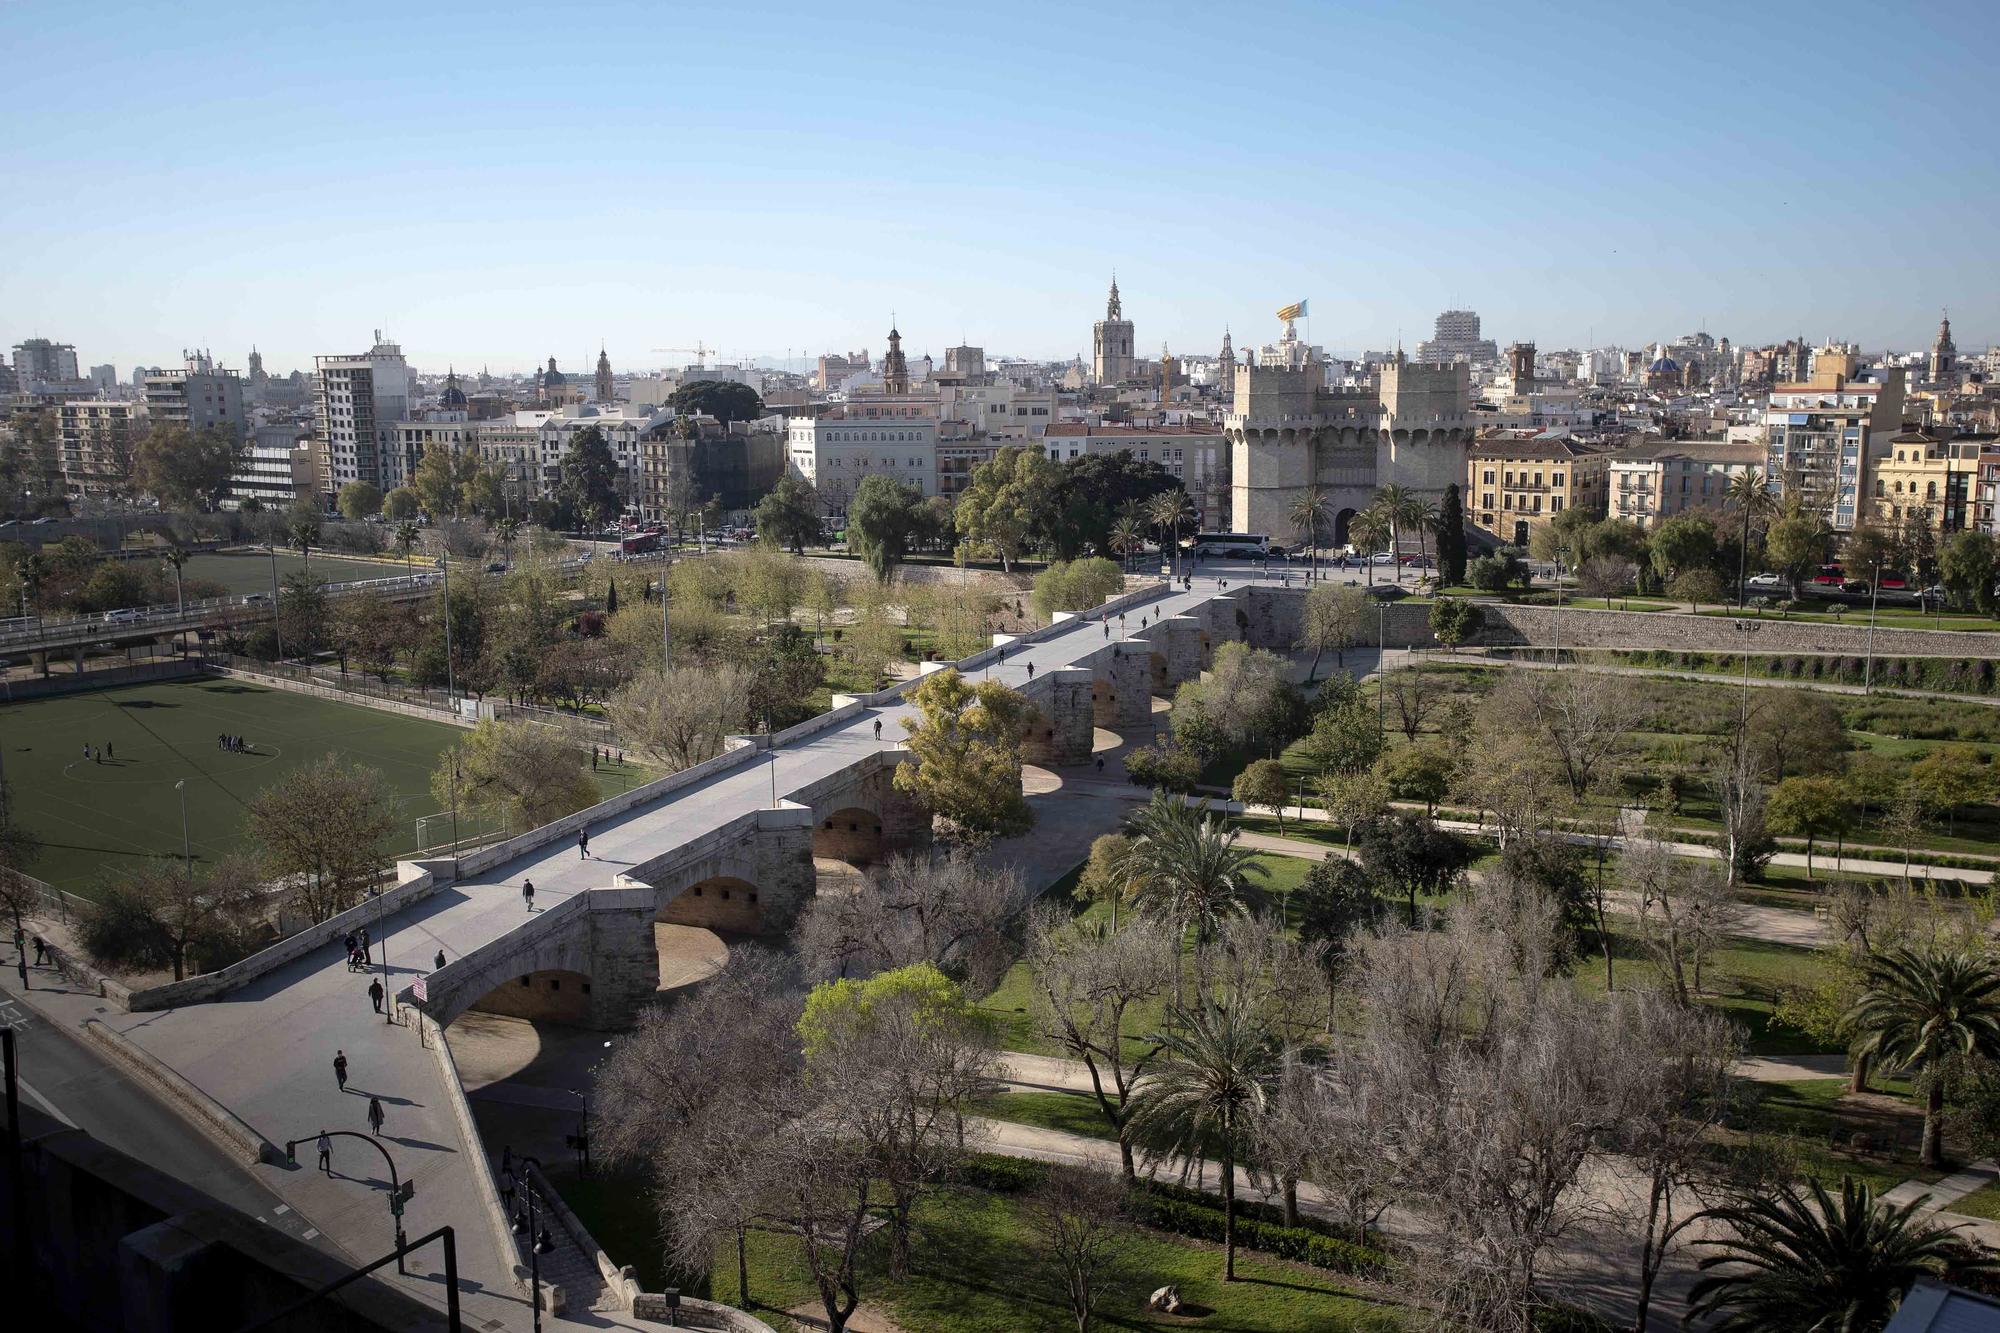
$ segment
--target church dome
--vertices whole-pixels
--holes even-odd
[[[1652,363],[1649,369],[1649,373],[1660,374],[1679,374],[1679,366],[1662,348],[1660,354]]]
[[[467,405],[467,397],[459,385],[454,373],[448,372],[448,376],[440,396],[440,406],[447,409],[464,409]]]

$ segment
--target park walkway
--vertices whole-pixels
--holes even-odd
[[[131,1039],[273,1142],[312,1137],[320,1128],[364,1130],[371,1095],[386,1111],[382,1138],[417,1191],[403,1221],[412,1236],[449,1222],[458,1229],[466,1319],[475,1328],[527,1328],[530,1313],[510,1274],[515,1257],[501,1252],[463,1159],[471,1150],[418,1027],[389,1024],[365,995],[370,978],[349,972],[337,946],[282,967],[216,1001],[161,1012],[121,1014],[93,994],[36,990],[29,999],[51,1020],[77,1026],[95,1018]],[[569,842],[552,844],[445,889],[386,918],[373,946],[376,977],[386,963],[395,991],[432,969],[437,951],[454,960],[505,936],[529,919],[521,886],[533,880],[535,912],[546,911],[640,864],[860,761],[893,743],[912,707],[900,702],[862,714],[770,753],[770,758],[724,771],[591,828],[590,860]],[[359,1160],[366,1146],[339,1140],[334,1177],[304,1168],[256,1167],[255,1175],[350,1256],[370,1259],[389,1249],[392,1235],[379,1159]],[[1107,634],[1098,621],[1080,619],[1039,641],[1012,646],[1004,661],[976,674],[1019,688],[1036,674],[1069,666],[1103,649]],[[1127,611],[1127,627],[1196,609],[1218,592],[1214,579],[1200,577],[1191,591],[1169,591]],[[412,1261],[410,1277],[390,1280],[441,1306],[441,1261],[427,1256]],[[612,1312],[571,1311],[590,1326],[641,1327]],[[348,1087],[337,1088],[331,1064],[338,1050],[349,1062]],[[876,718],[884,723],[884,740],[872,736]]]

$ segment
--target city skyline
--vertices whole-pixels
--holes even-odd
[[[253,343],[279,372],[361,347],[381,327],[421,367],[522,371],[549,355],[585,373],[601,340],[621,370],[692,361],[651,348],[703,345],[769,361],[880,346],[894,312],[913,355],[965,341],[1038,360],[1084,355],[1115,269],[1140,354],[1213,352],[1226,325],[1243,345],[1275,336],[1277,306],[1309,297],[1316,341],[1346,353],[1421,341],[1439,309],[1478,309],[1491,337],[1550,346],[1643,345],[1703,328],[1753,346],[1797,335],[1917,350],[1948,306],[1962,347],[2000,342],[2000,298],[1962,284],[2000,241],[2000,173],[1950,88],[1976,87],[1989,9],[1944,3],[1907,16],[1852,4],[1744,11],[1684,6],[1674,21],[1448,6],[1411,14],[1278,7],[1210,42],[1200,32],[1227,19],[1208,8],[1013,16],[1001,27],[946,13],[920,28],[853,14],[819,25],[597,6],[530,42],[504,19],[363,9],[340,24],[225,5],[194,29],[164,31],[132,7],[7,9],[0,30],[23,53],[17,130],[0,150],[9,178],[38,184],[0,200],[0,227],[25,259],[0,273],[1,342],[40,335],[75,344],[88,362],[165,364],[181,346],[210,346],[239,367]],[[1866,44],[1887,62],[1828,105],[1822,76]],[[151,149],[141,136],[170,90],[177,128]]]

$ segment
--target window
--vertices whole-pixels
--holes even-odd
[[[1481,508],[1490,510],[1493,506],[1493,497],[1491,492],[1482,493],[1481,502]],[[1489,475],[1489,485],[1490,483],[1490,473]]]
[[[1555,489],[1561,489],[1564,485],[1564,474],[1560,472],[1554,472],[1551,478],[1551,486]]]
[[[1484,485],[1492,485],[1495,480],[1495,473],[1493,469],[1484,469],[1482,480]]]
[[[1512,509],[1514,496],[1510,493],[1503,493],[1503,509]]]
[[[1551,496],[1550,510],[1552,514],[1560,514],[1563,510],[1563,505],[1564,501],[1562,496]]]

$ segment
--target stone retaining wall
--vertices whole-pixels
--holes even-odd
[[[1860,657],[1869,651],[1871,635],[1865,624],[1833,624],[1751,616],[1743,618],[1758,628],[1752,634],[1736,630],[1735,618],[1668,612],[1641,612],[1482,604],[1486,623],[1472,643],[1493,646],[1552,646],[1630,650],[1650,649],[1763,654],[1829,654]],[[1872,652],[1879,657],[1931,657],[1984,658],[2000,653],[2000,634],[1876,627],[1872,635]]]

